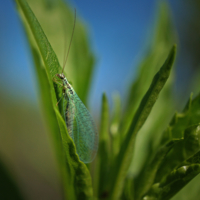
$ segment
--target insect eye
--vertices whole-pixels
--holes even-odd
[[[63,75],[61,74],[57,74],[55,75],[61,79],[64,79]]]

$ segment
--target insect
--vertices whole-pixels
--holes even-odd
[[[63,73],[66,63],[70,48],[75,27],[76,15],[76,11],[75,9],[75,13],[74,24],[72,34],[69,46],[68,51],[64,60],[63,66],[62,73],[56,75],[59,79],[61,81],[62,89],[62,93],[65,103],[66,107],[64,111],[64,116],[68,132],[70,136],[73,140],[75,144],[77,153],[79,156],[80,160],[86,163],[92,162],[96,155],[98,148],[98,135],[96,127],[91,116],[89,112],[72,87]]]

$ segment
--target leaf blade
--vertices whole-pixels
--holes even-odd
[[[56,96],[57,88],[53,84],[52,79],[56,73],[58,73],[60,66],[57,57],[52,48],[45,34],[31,9],[25,0],[16,0],[19,7],[23,13],[29,25],[34,36],[40,52],[33,53],[34,56],[41,57],[45,67],[45,72],[41,63],[37,62],[35,66],[38,78],[39,86],[41,90],[41,99],[47,116],[47,120],[49,127],[52,132],[51,136],[54,143],[54,147],[57,151],[57,157],[59,161],[62,180],[63,186],[65,191],[65,195],[66,199],[90,199],[93,195],[91,179],[89,172],[85,164],[80,161],[76,153],[74,144],[72,140],[69,136],[67,130],[66,125],[63,119],[56,106],[57,101]],[[55,127],[53,129],[49,120],[49,116],[53,119]]]
[[[102,197],[102,194],[107,186],[108,168],[109,170],[110,162],[110,144],[109,125],[109,108],[108,101],[107,97],[105,93],[103,93],[102,99],[101,118],[100,133],[99,152],[97,160],[97,166],[99,171],[98,190],[98,196]]]
[[[145,167],[138,176],[138,180],[134,180],[135,184],[135,190],[134,188],[135,194],[135,199],[141,199],[145,194],[151,187],[154,182],[155,177],[158,169],[159,168],[161,163],[167,154],[173,147],[177,141],[176,140],[172,140],[165,145],[160,148],[159,149],[155,155],[150,163],[145,166]]]
[[[129,129],[118,156],[115,163],[115,170],[113,170],[113,174],[111,185],[111,199],[119,199],[120,196],[122,191],[123,185],[124,180],[129,166],[131,161],[135,139],[137,133],[144,123],[150,112],[157,99],[158,95],[162,89],[169,76],[173,63],[175,58],[176,46],[173,46],[166,61],[165,62],[158,73],[155,76],[149,89],[143,98],[137,111],[132,121],[132,123]]]

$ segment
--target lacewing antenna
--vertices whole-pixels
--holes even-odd
[[[63,100],[63,108],[66,102],[66,106],[63,114],[64,114],[63,118],[64,118],[67,128],[69,136],[73,139],[74,143],[75,144],[77,153],[81,161],[85,163],[89,163],[93,161],[98,149],[98,142],[99,138],[97,130],[92,118],[89,112],[76,93],[73,88],[69,83],[67,79],[63,73],[68,57],[74,33],[76,20],[76,11],[75,9],[75,14],[73,28],[71,37],[68,49],[68,52],[66,48],[67,45],[65,45],[64,54],[62,73],[60,74],[56,74],[56,75],[61,83],[60,86],[63,88],[62,93],[63,94],[61,98],[57,103],[56,106],[58,105],[62,98]],[[55,82],[58,83],[59,85],[59,82]]]
[[[76,21],[76,9],[73,10],[75,10],[74,17],[74,21],[72,33],[69,45],[68,49],[67,54],[66,53],[66,49],[65,48],[64,55],[66,55],[65,54],[67,55],[65,57],[64,59],[62,71],[63,74],[64,68],[65,68],[69,53],[72,41],[74,33]]]

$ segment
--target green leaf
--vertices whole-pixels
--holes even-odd
[[[71,38],[74,22],[74,10],[68,7],[64,1],[60,0],[53,1],[49,0],[27,0],[30,6],[34,12],[44,31],[48,39],[58,58],[60,64],[63,66],[64,57],[69,46],[69,42]],[[72,81],[73,87],[78,95],[85,105],[87,104],[87,99],[89,91],[91,84],[94,67],[95,58],[89,47],[88,43],[87,30],[85,24],[77,17],[73,38],[67,62],[64,71],[66,72],[68,80]],[[77,11],[77,15],[79,14]]]
[[[192,123],[188,122],[190,121],[191,113],[191,108],[195,106],[196,107],[194,103],[192,103],[192,95],[191,95],[184,109],[181,113],[178,113],[176,112],[171,120],[171,121],[168,127],[163,134],[162,138],[161,143],[162,144],[171,139],[171,138],[175,138],[180,139],[178,138],[183,138],[183,136],[185,129],[187,126],[195,124],[196,122],[193,123],[191,120]],[[198,117],[195,113],[193,114],[195,118],[193,119],[198,119]]]
[[[175,33],[173,25],[173,21],[171,20],[170,9],[166,2],[167,1],[159,1],[157,6],[156,21],[153,34],[153,37],[148,38],[151,42],[147,43],[145,54],[142,56],[141,61],[137,69],[138,69],[136,76],[132,80],[131,86],[128,90],[128,95],[127,100],[125,106],[125,111],[122,117],[122,122],[120,126],[120,132],[124,135],[126,134],[129,127],[132,119],[141,100],[148,88],[151,83],[152,76],[158,71],[163,62],[167,56],[169,51],[174,43],[176,43]],[[165,86],[160,94],[158,99],[152,111],[144,125],[140,130],[140,134],[138,135],[132,162],[129,168],[129,175],[133,176],[135,174],[140,173],[140,170],[145,166],[145,162],[149,162],[153,158],[149,155],[152,153],[156,153],[158,144],[160,140],[161,132],[163,132],[168,124],[171,117],[174,112],[174,103],[173,92],[174,70],[172,70],[171,74]]]
[[[194,164],[195,163],[200,164],[200,151],[197,152],[197,153],[192,156],[188,159],[187,158],[186,162],[183,163],[185,164]]]
[[[193,164],[191,165],[183,166],[179,168],[174,170],[165,178],[159,183],[154,184],[154,185],[148,195],[143,198],[144,199],[148,199],[148,200],[152,198],[152,199],[161,200],[167,200],[171,198],[181,189],[190,181],[197,175],[200,173],[200,165],[198,164]]]
[[[174,148],[166,158],[162,164],[158,172],[156,179],[157,181],[161,179],[163,176],[171,171],[176,167],[180,166],[182,162],[183,162],[196,154],[200,149],[200,142],[198,141],[200,136],[199,128],[200,126],[198,125],[194,125],[187,128],[184,133],[184,139],[180,139],[178,143],[174,146]]]
[[[0,199],[4,199],[15,200],[20,200],[24,199],[21,194],[17,185],[10,173],[7,169],[3,162],[0,159]]]
[[[56,115],[58,119],[58,122],[60,129],[62,140],[62,144],[63,150],[65,154],[66,164],[66,169],[70,176],[65,179],[66,184],[68,187],[64,189],[66,189],[67,195],[66,194],[67,199],[72,199],[72,195],[74,195],[76,200],[77,199],[89,199],[93,197],[93,191],[90,174],[85,164],[80,161],[78,156],[76,153],[74,144],[72,140],[69,136],[67,130],[66,125],[58,110],[56,110]],[[71,192],[73,191],[74,193]]]
[[[138,68],[138,72],[136,80],[134,79],[128,94],[126,106],[124,115],[122,119],[123,119],[121,130],[124,134],[126,134],[131,122],[132,118],[134,115],[138,106],[139,106],[141,100],[148,88],[151,82],[152,77],[159,69],[167,55],[172,46],[175,42],[175,34],[173,30],[172,23],[169,14],[169,10],[168,6],[165,2],[159,4],[158,9],[159,13],[157,15],[158,20],[156,24],[156,29],[150,46],[148,49],[147,54],[140,64]],[[170,80],[165,90],[169,94],[168,88],[171,84],[171,80]]]
[[[96,186],[96,196],[103,196],[104,194],[103,195],[104,190],[106,190],[108,174],[108,170],[110,165],[110,143],[109,124],[109,109],[108,102],[105,92],[102,97],[101,116],[100,132],[99,135],[100,136],[99,141],[99,147],[98,154],[96,159],[96,163],[95,178],[94,178]]]
[[[66,181],[68,180],[70,176],[69,171],[69,166],[64,162],[65,158],[64,151],[63,153],[62,147],[62,143],[60,133],[60,127],[59,127],[55,111],[53,108],[51,99],[50,88],[46,74],[42,66],[38,52],[32,47],[32,55],[33,53],[35,63],[36,71],[38,79],[38,84],[40,91],[41,102],[43,107],[46,118],[47,123],[49,127],[52,140],[52,141],[54,145],[54,149],[57,155],[57,160],[60,166],[60,174],[62,174],[62,181],[65,186],[64,188],[65,192],[65,194],[69,195],[72,199],[75,199],[74,191],[74,187],[70,188],[72,186]]]
[[[20,7],[27,21],[33,35],[38,46],[40,53],[42,57],[43,62],[44,62],[47,75],[49,82],[51,82],[51,86],[53,84],[52,81],[52,80],[56,73],[58,73],[61,68],[56,55],[53,50],[47,38],[38,21],[34,15],[32,11],[28,5],[25,0],[16,0],[16,1]]]
[[[187,128],[184,132],[184,139],[181,139],[176,142],[171,152],[169,153],[160,167],[156,178],[154,181],[154,185],[152,185],[151,190],[146,195],[152,197],[159,199],[169,199],[174,195],[191,180],[199,173],[199,169],[193,173],[191,172],[196,163],[200,166],[198,162],[198,158],[200,150],[200,124],[194,125]],[[183,171],[181,170],[185,170],[183,176],[185,180],[183,181],[180,173],[178,173]],[[191,168],[188,172],[188,165]],[[185,175],[187,176],[185,179]]]
[[[76,154],[74,145],[71,139],[68,135],[65,123],[58,110],[54,110],[52,106],[50,90],[47,77],[45,71],[41,67],[40,63],[38,62],[39,58],[37,52],[33,50],[34,59],[36,63],[35,62],[39,84],[40,91],[42,99],[43,107],[44,107],[47,121],[52,134],[51,136],[53,139],[54,145],[59,159],[58,161],[60,165],[61,175],[66,197],[72,199],[76,199],[80,198],[87,199],[88,196],[92,196],[91,179],[89,173],[87,169],[83,163],[79,161],[77,154]],[[57,133],[61,132],[61,136]]]
[[[131,162],[132,157],[135,144],[135,139],[138,132],[146,120],[157,99],[159,94],[166,82],[168,78],[174,61],[176,49],[176,46],[173,46],[166,61],[165,62],[158,73],[155,76],[150,87],[147,92],[143,98],[137,111],[133,119],[130,127],[121,147],[120,151],[113,166],[111,182],[110,184],[111,186],[111,199],[119,199],[120,195],[121,195],[124,181],[129,166]]]
[[[189,158],[190,157],[185,154],[185,143],[190,139],[189,138],[184,136],[187,132],[187,127],[194,126],[200,122],[200,114],[199,116],[200,108],[200,94],[197,96],[192,100],[192,94],[182,113],[176,113],[173,117],[170,123],[170,124],[163,134],[161,142],[161,145],[173,139],[180,139],[180,142],[175,146],[173,150],[166,158],[162,164],[158,172],[156,179],[158,182],[163,175],[171,172],[174,168],[178,166],[185,160]],[[191,156],[197,152],[193,151]],[[190,144],[188,145],[194,145],[192,144],[188,143]],[[192,135],[191,137],[194,138]]]
[[[167,154],[173,147],[174,145],[177,141],[175,139],[174,141],[172,140],[165,145],[160,148],[155,155],[152,160],[148,165],[147,162],[144,168],[138,176],[138,177],[135,181],[134,179],[135,184],[136,182],[134,192],[135,190],[135,199],[138,200],[142,198],[151,187],[154,182],[155,177],[158,169],[159,168],[161,163]]]
[[[121,117],[121,101],[120,97],[118,93],[114,93],[113,96],[113,100],[114,106],[113,104],[112,118],[110,126],[111,142],[111,149],[112,154],[111,159],[112,157],[114,161],[114,159],[118,153],[123,139],[121,132],[119,132],[119,129]]]
[[[129,177],[127,176],[125,181],[124,188],[121,198],[121,199],[126,200],[134,200],[134,192],[133,187],[134,189],[132,177]]]
[[[24,15],[26,19],[40,51],[40,53],[34,49],[33,53],[35,60],[37,76],[38,76],[39,87],[41,92],[41,98],[46,116],[47,116],[47,121],[51,134],[51,139],[53,140],[54,148],[55,152],[57,153],[57,157],[60,169],[60,175],[62,179],[66,199],[87,199],[92,197],[93,195],[91,179],[89,172],[85,164],[80,161],[76,153],[74,144],[72,140],[69,136],[67,130],[66,125],[56,106],[57,101],[56,96],[57,88],[54,88],[52,79],[56,73],[58,73],[60,66],[57,58],[40,25],[32,11],[26,1],[22,0],[16,0],[17,3]],[[45,70],[39,61],[40,55],[44,64]]]

